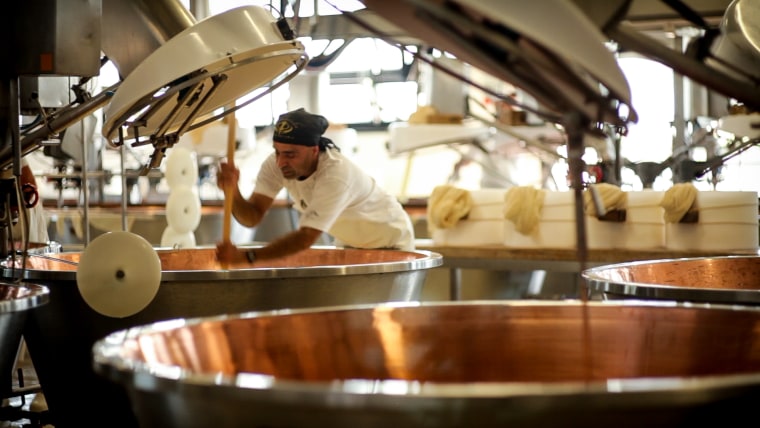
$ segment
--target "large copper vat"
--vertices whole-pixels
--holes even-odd
[[[407,303],[240,314],[198,319],[178,319],[117,332],[99,341],[93,349],[95,371],[127,388],[141,427],[376,427],[613,427],[692,426],[755,418],[760,392],[760,308],[639,301],[512,301],[476,301]]]
[[[25,320],[31,310],[47,303],[49,299],[49,289],[41,285],[28,283],[22,283],[0,282],[0,396],[5,397],[10,396],[13,390],[12,375],[20,344]]]
[[[428,269],[442,265],[443,259],[439,254],[423,251],[407,252],[403,251],[315,248],[272,262],[260,261],[252,268],[221,270],[216,260],[214,248],[157,250],[161,263],[161,284],[154,300],[141,312],[125,318],[113,318],[104,316],[90,308],[80,295],[76,281],[76,269],[81,253],[63,253],[52,256],[30,257],[26,277],[50,288],[50,303],[44,308],[31,314],[25,326],[24,335],[49,407],[52,422],[58,428],[70,426],[99,425],[134,427],[136,423],[130,409],[128,400],[122,388],[97,376],[92,369],[92,347],[95,341],[114,331],[166,319],[208,316],[248,311],[418,300]]]
[[[728,256],[704,257],[628,262],[590,268],[582,273],[589,287],[590,293],[609,299],[619,299],[623,298],[673,300],[713,303],[749,304],[756,305],[760,304],[760,256]]]

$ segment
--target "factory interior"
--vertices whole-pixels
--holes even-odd
[[[757,0],[278,0],[33,0],[6,5],[0,111],[3,134],[0,143],[0,382],[4,382],[0,427],[313,427],[682,426],[750,419],[760,394],[760,13]],[[239,169],[238,193],[251,198],[279,135],[281,115],[301,109],[328,119],[324,137],[404,209],[413,229],[413,248],[348,245],[325,229],[313,244],[278,258],[255,258],[256,252],[298,232],[307,204],[283,186],[258,224],[250,228],[238,220],[233,194],[221,188],[222,163]],[[220,258],[219,244],[241,249],[248,261],[234,265]],[[391,224],[391,212],[371,214]]]

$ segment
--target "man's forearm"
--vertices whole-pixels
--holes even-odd
[[[270,259],[279,258],[296,253],[303,250],[307,249],[314,244],[321,233],[321,231],[309,228],[299,228],[299,229],[282,236],[272,241],[264,247],[255,250],[255,259]]]
[[[254,227],[260,222],[263,215],[259,213],[253,203],[243,197],[238,188],[235,193],[233,200],[232,214],[237,221],[242,225],[248,227]]]

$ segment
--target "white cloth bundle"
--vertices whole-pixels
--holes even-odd
[[[698,191],[692,183],[677,183],[666,191],[659,205],[664,209],[663,217],[666,222],[671,223],[678,223],[691,208],[695,203],[697,197]]]
[[[625,210],[627,206],[627,193],[621,190],[618,186],[607,183],[591,184],[599,196],[602,204],[606,212],[614,210]],[[593,196],[590,189],[587,189],[584,193],[584,211],[586,215],[597,217],[597,212]]]
[[[545,190],[535,188],[528,186],[518,186],[509,188],[505,196],[505,218],[514,223],[515,229],[520,233],[526,235],[533,233],[537,228],[540,218],[545,196]]]
[[[441,228],[445,229],[454,227],[460,220],[468,215],[472,207],[473,201],[469,191],[449,185],[441,185],[434,188],[428,201],[427,214],[429,224],[436,228]]]

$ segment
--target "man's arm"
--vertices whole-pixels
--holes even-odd
[[[217,174],[217,186],[224,191],[226,197],[232,193],[232,214],[241,225],[248,227],[254,227],[260,222],[264,215],[271,206],[273,202],[273,198],[264,195],[260,193],[253,192],[247,200],[241,193],[238,184],[240,177],[240,171],[232,163],[220,162]]]
[[[283,257],[307,249],[313,245],[322,234],[320,230],[307,227],[301,227],[299,229],[282,236],[272,241],[264,247],[255,249],[254,254],[254,259],[271,259]]]
[[[235,194],[233,201],[232,213],[235,219],[242,225],[248,227],[254,227],[260,223],[264,215],[269,209],[273,202],[273,198],[255,192],[246,200],[238,190]]]
[[[241,249],[226,241],[217,244],[217,255],[220,260],[224,260],[230,263],[254,262],[258,260],[274,259],[290,255],[306,249],[313,245],[320,236],[322,232],[319,230],[307,227],[302,227],[299,229],[289,233],[271,242],[266,247],[251,249]]]

